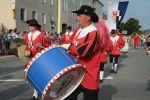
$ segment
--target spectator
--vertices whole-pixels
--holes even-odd
[[[11,54],[10,49],[10,43],[13,41],[14,37],[13,32],[14,32],[11,28],[8,33],[9,34],[6,34],[7,41],[6,44],[6,54]]]
[[[0,51],[2,56],[2,39],[3,35],[2,37],[3,33],[2,35],[2,30],[0,30]]]
[[[17,32],[15,36],[15,38],[20,38],[19,34],[21,34],[21,32]]]
[[[59,40],[59,35],[56,31],[54,35],[54,40],[57,40],[55,41]]]

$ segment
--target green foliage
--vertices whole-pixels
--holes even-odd
[[[142,33],[140,30],[141,26],[139,25],[139,21],[138,20],[134,18],[130,18],[126,23],[122,23],[119,25],[119,29],[120,31],[125,30],[127,30],[127,34],[129,35],[137,32],[140,34]]]
[[[120,23],[119,28],[119,30],[121,33],[124,29],[125,31],[125,24],[124,23]]]
[[[56,26],[56,22],[51,20],[51,29],[53,30],[55,27]]]

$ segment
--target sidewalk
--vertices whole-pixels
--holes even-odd
[[[7,58],[16,57],[13,55],[2,55],[4,56],[0,56],[0,60],[2,58]]]

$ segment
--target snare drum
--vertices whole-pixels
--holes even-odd
[[[25,70],[25,75],[28,81],[36,90],[41,98],[43,99],[41,100],[62,100],[66,98],[68,96],[78,87],[82,80],[84,76],[85,72],[84,66],[75,61],[72,56],[69,55],[69,54],[64,48],[60,47],[49,47],[47,48],[46,48],[39,53],[37,53],[35,57],[31,59]]]

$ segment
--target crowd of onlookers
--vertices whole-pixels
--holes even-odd
[[[149,55],[150,55],[150,33],[148,34],[147,34],[143,36],[141,36],[140,42],[141,46],[142,44],[146,50],[146,54]],[[144,37],[144,38],[143,39],[143,37]]]
[[[10,45],[13,40],[17,38],[19,38],[24,39],[25,37],[29,32],[27,30],[20,32],[17,31],[17,28],[13,29],[11,29],[7,31],[5,30],[0,30],[0,56],[7,55],[11,55],[12,53],[10,51]],[[139,41],[142,46],[146,49],[150,49],[150,33],[148,34],[143,34],[139,35],[140,39]],[[58,34],[57,32],[53,33],[48,32],[43,30],[43,34],[48,37],[49,37],[49,38],[51,41],[51,43],[57,42],[58,41],[59,42],[60,37],[61,39],[62,33]],[[123,37],[125,41],[134,45],[134,39],[131,37],[134,35],[124,35]]]
[[[148,34],[143,34],[139,35],[139,41],[140,45],[144,46],[145,49],[149,47],[150,47],[150,33]],[[134,35],[124,35],[123,37],[125,41],[134,45],[134,38],[131,37]]]
[[[150,33],[148,34],[142,34],[140,37],[140,44],[144,46],[145,50],[146,49],[150,47]]]
[[[0,30],[0,53],[2,57],[2,55],[11,54],[10,49],[10,43],[14,40],[12,39],[19,38],[19,35],[22,39],[24,37],[21,37],[21,34],[23,33],[18,33],[16,27],[15,29],[11,29],[7,31],[8,30]]]
[[[146,50],[146,52],[149,56],[150,54],[150,33],[148,34],[143,34],[139,35],[139,41],[138,41],[140,45],[144,47]],[[134,40],[136,39],[132,38],[134,36],[132,35],[127,35],[129,36],[125,35],[123,36],[125,37],[123,37],[126,42],[131,43],[134,47]]]
[[[0,30],[0,56],[7,55],[12,55],[12,53],[10,51],[10,45],[13,40],[17,38],[19,38],[24,39],[25,37],[29,32],[27,30],[20,32],[17,31],[17,28],[13,29],[11,29],[7,31],[5,30]],[[50,42],[59,41],[59,39],[60,39],[62,34],[57,34],[57,32],[53,33],[47,32],[48,31],[43,31],[43,34],[48,37],[50,37],[48,38],[52,41]]]

